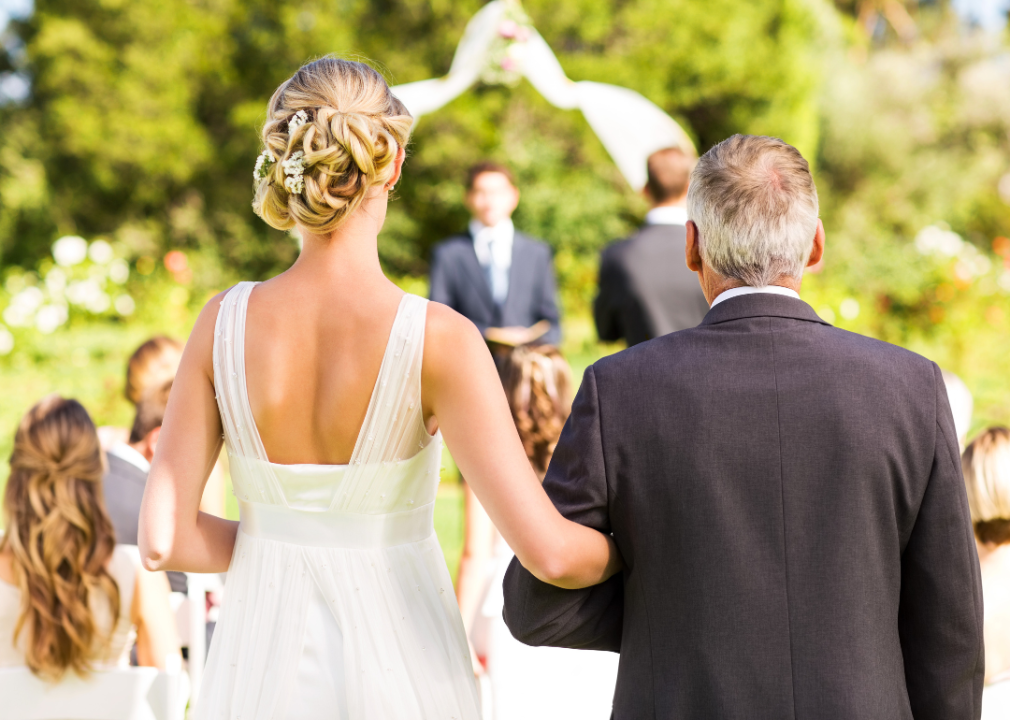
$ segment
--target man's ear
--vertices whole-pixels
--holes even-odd
[[[687,267],[693,272],[697,273],[702,271],[702,262],[699,243],[700,237],[697,226],[694,221],[688,220],[686,224],[686,236],[685,257]]]
[[[814,266],[818,266],[822,262],[825,245],[825,232],[822,221],[818,219],[817,229],[816,229],[811,253],[806,267],[813,269],[814,272],[819,271],[820,267],[814,270]]]

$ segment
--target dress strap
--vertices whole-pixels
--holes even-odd
[[[245,365],[245,330],[248,300],[256,282],[241,282],[228,291],[222,300],[215,328],[213,360],[215,391],[229,455],[258,459],[265,463],[269,462],[253,418],[247,392]],[[258,484],[257,500],[284,503],[283,498],[275,483],[265,477]]]

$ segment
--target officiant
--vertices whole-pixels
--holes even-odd
[[[435,247],[431,264],[430,299],[452,308],[474,322],[492,347],[508,347],[536,342],[557,345],[560,341],[560,322],[552,252],[548,245],[515,229],[511,216],[519,202],[520,194],[511,171],[504,165],[486,161],[472,167],[467,174],[466,204],[472,216],[466,233],[450,237]]]

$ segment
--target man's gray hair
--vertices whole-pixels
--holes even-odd
[[[811,253],[818,220],[818,197],[808,164],[796,148],[776,138],[757,136],[735,135],[713,147],[700,158],[692,174],[687,200],[687,216],[697,225],[701,255],[706,264],[721,276],[738,280],[750,286],[765,286],[784,276],[799,280]]]

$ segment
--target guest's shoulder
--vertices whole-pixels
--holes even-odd
[[[553,254],[553,250],[547,242],[518,230],[514,234],[514,243],[520,246],[525,246],[535,252],[550,256]]]
[[[450,236],[440,241],[433,246],[433,255],[449,255],[460,252],[468,247],[472,246],[472,239],[469,234],[463,233]]]

